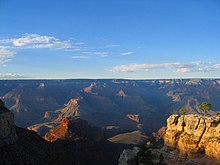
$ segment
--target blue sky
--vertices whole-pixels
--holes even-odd
[[[0,0],[0,79],[27,78],[129,78],[133,79],[164,78],[219,78],[220,72],[220,0],[215,0],[124,0],[113,0],[109,1],[99,0],[40,0],[36,1],[24,0],[15,1],[11,0]]]

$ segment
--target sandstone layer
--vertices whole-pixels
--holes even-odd
[[[208,156],[213,158],[220,159],[220,116],[206,116],[206,117],[194,114],[188,115],[183,116],[185,115],[180,116],[176,114],[172,114],[167,120],[167,128],[164,140],[165,145],[169,147],[178,149],[181,153],[187,156],[192,156],[197,154],[195,153],[204,153]]]

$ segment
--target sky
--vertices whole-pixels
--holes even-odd
[[[36,0],[0,0],[0,79],[66,79],[89,78],[114,78],[147,79],[186,78],[220,78],[220,0],[214,0],[108,0]]]

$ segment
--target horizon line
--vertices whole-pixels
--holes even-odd
[[[193,78],[194,77],[190,77],[188,78],[10,78],[0,79],[0,81],[24,81],[41,80],[192,80],[190,79],[199,80],[216,80],[220,79],[220,77],[205,77],[197,78],[199,77]]]

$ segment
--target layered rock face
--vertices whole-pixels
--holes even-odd
[[[61,124],[56,127],[52,128],[45,136],[45,140],[52,142],[52,141],[63,140],[71,140],[75,141],[81,139],[88,139],[96,141],[102,141],[105,139],[103,131],[99,128],[91,127],[88,123],[87,121],[80,119],[75,119],[63,118]]]
[[[17,140],[17,135],[15,130],[14,117],[12,113],[6,108],[5,109],[4,104],[0,99],[0,147],[5,145],[8,144],[14,144]]]
[[[105,141],[95,141],[99,135],[96,131],[100,131],[100,129],[91,128],[86,121],[78,119],[73,122],[65,118],[64,118],[61,126],[53,133],[57,133],[54,137],[64,137],[63,141],[59,141],[51,143],[43,139],[39,136],[33,131],[28,130],[20,128],[14,125],[14,121],[13,114],[6,108],[5,108],[3,103],[0,99],[0,165],[25,164],[58,164],[93,165],[102,165],[104,164],[109,165],[116,164],[116,159],[118,155],[117,148],[110,143],[108,143]],[[81,138],[82,140],[78,139]],[[94,138],[95,140],[91,139]]]
[[[167,128],[164,140],[165,145],[172,148],[176,148],[183,154],[188,156],[192,156],[193,154],[200,153],[204,153],[208,156],[213,158],[220,159],[220,116],[209,116],[204,117],[199,115],[191,114],[192,115],[181,116],[174,114],[167,119]]]

